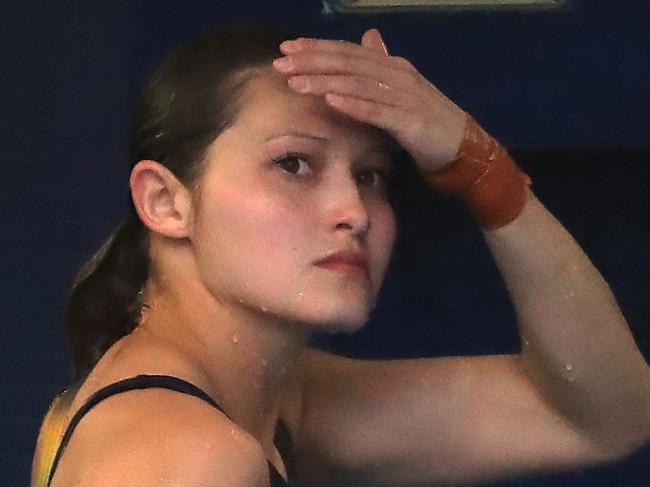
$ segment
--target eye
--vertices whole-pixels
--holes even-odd
[[[272,161],[284,171],[290,174],[303,176],[311,174],[312,170],[306,157],[300,154],[296,154],[288,153]]]
[[[359,173],[356,177],[357,184],[361,186],[368,187],[383,187],[386,183],[387,179],[387,175],[381,171],[377,170],[370,170]]]

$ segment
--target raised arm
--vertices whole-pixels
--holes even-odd
[[[323,478],[322,472],[340,480],[340,485],[429,485],[433,483],[467,483],[541,471],[567,469],[619,459],[650,440],[650,370],[640,354],[606,283],[571,237],[533,195],[518,218],[507,226],[484,234],[504,276],[516,307],[523,345],[521,355],[458,357],[385,361],[362,361],[337,357],[319,352],[308,352],[303,359],[303,392],[297,457],[307,480]]]
[[[484,228],[485,238],[503,275],[517,312],[523,346],[522,355],[369,362],[338,358],[312,351],[303,358],[302,410],[294,419],[298,464],[306,485],[353,485],[428,485],[433,482],[470,482],[536,470],[561,469],[619,458],[650,439],[650,372],[607,285],[572,238],[526,187],[526,178],[513,169],[511,176],[524,198],[487,214],[484,200],[470,202]],[[406,60],[387,56],[376,33],[366,33],[362,46],[340,42],[304,40],[283,47],[293,64],[281,70],[302,80],[301,92],[324,95],[334,109],[387,130],[413,156],[422,172],[439,172],[457,155],[468,117],[425,80]],[[318,484],[324,471],[331,483]]]
[[[607,284],[572,237],[532,194],[523,212],[513,223],[501,228],[483,233],[504,278],[517,314],[522,345],[521,362],[525,373],[549,405],[574,425],[597,448],[614,457],[626,453],[650,439],[650,369],[638,349],[622,314]]]

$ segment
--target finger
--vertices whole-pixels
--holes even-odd
[[[288,55],[308,51],[319,51],[337,53],[345,55],[370,58],[380,62],[397,68],[415,70],[412,66],[402,58],[390,56],[387,56],[385,51],[374,49],[354,43],[346,41],[308,38],[299,38],[297,39],[285,41],[280,44],[280,49],[283,54]]]
[[[300,75],[289,78],[288,85],[294,90],[302,94],[322,95],[333,93],[381,103],[404,108],[414,104],[411,96],[384,83],[374,79],[358,76],[334,75]]]
[[[389,66],[371,59],[330,52],[297,52],[297,53],[274,60],[273,65],[275,69],[289,76],[298,75],[348,75],[372,78],[396,89],[401,89],[410,93],[417,89],[416,83],[419,79],[419,75]]]
[[[385,55],[388,56],[389,54],[387,47],[378,29],[368,29],[363,35],[361,40],[361,44],[363,47],[367,47]]]
[[[404,120],[407,112],[396,107],[380,103],[332,93],[325,94],[325,100],[327,104],[336,110],[345,114],[359,121],[371,124],[393,133],[399,120]]]

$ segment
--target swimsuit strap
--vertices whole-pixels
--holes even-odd
[[[84,415],[100,402],[111,396],[132,390],[155,388],[167,389],[194,396],[207,402],[221,412],[230,420],[229,416],[215,400],[202,390],[193,384],[177,377],[165,375],[139,375],[134,377],[125,379],[109,385],[92,394],[88,400],[75,414],[68,425],[57,451],[48,476],[47,486],[49,486],[57,466],[74,430]],[[276,436],[277,448],[283,458],[291,451],[291,440],[289,430],[281,419],[277,424]],[[268,462],[270,470],[270,487],[284,487],[289,485],[280,474],[272,463]]]
[[[68,425],[57,451],[49,473],[48,480],[46,485],[49,486],[57,466],[74,430],[84,415],[89,412],[92,408],[105,399],[114,395],[133,390],[155,388],[169,389],[178,392],[191,395],[204,400],[217,409],[230,419],[218,403],[205,392],[193,384],[182,379],[176,377],[165,375],[139,375],[134,377],[122,380],[109,385],[92,394],[88,400],[75,414]]]

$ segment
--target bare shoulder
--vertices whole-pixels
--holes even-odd
[[[87,486],[139,485],[234,486],[268,486],[268,469],[264,452],[257,441],[209,404],[194,397],[167,390],[150,389],[113,396],[100,403],[84,417],[75,431],[62,459],[51,487],[71,485]]]

